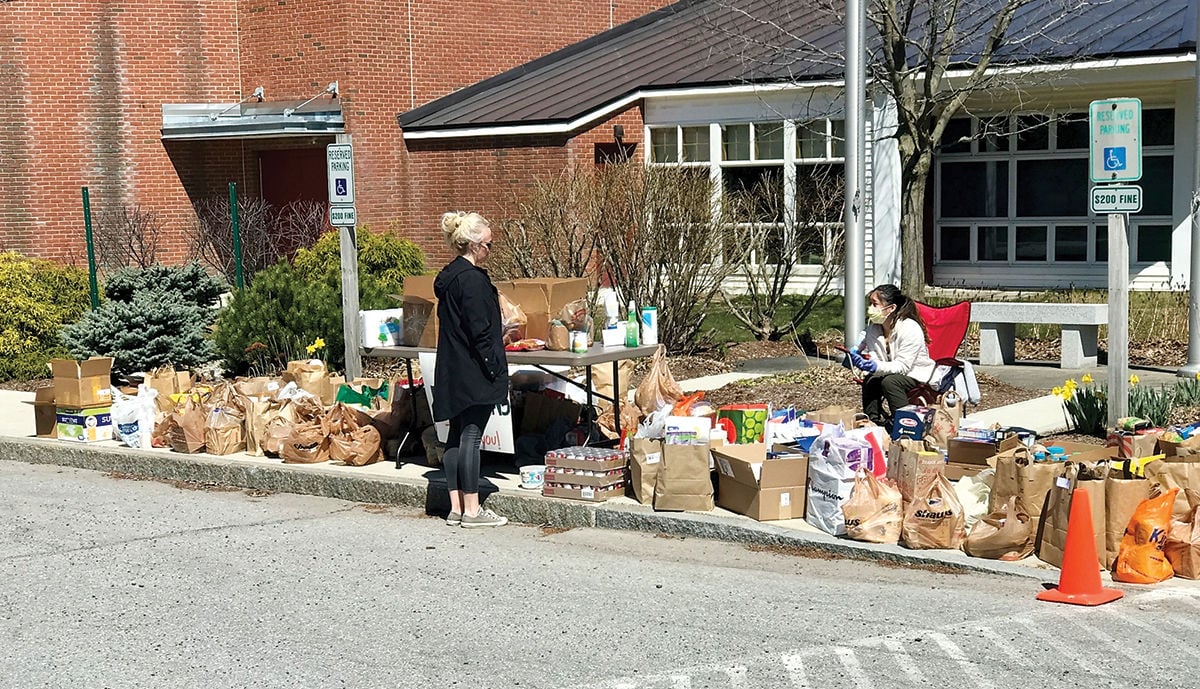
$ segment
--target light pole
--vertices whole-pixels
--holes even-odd
[[[845,205],[844,214],[845,236],[844,290],[845,328],[845,343],[847,347],[858,346],[857,337],[865,328],[865,223],[864,219],[865,193],[863,187],[865,179],[865,80],[863,38],[865,23],[864,0],[846,0],[845,99],[845,129],[846,133],[845,160]]]

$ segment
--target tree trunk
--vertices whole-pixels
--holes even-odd
[[[901,289],[907,295],[916,299],[922,299],[926,285],[925,262],[925,198],[931,166],[932,153],[924,151],[913,151],[908,158],[909,164],[905,165],[904,147],[902,141],[902,167],[907,172],[902,177],[901,203],[902,209],[901,246]]]

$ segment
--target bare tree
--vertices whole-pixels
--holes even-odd
[[[844,177],[834,166],[811,166],[809,173],[797,180],[797,197],[794,210],[789,212],[780,194],[778,180],[769,177],[747,193],[727,197],[728,215],[736,228],[738,241],[746,243],[747,253],[732,275],[744,284],[744,294],[734,296],[722,290],[722,296],[732,315],[759,340],[777,340],[794,335],[801,324],[829,293],[832,282],[844,273],[844,227],[841,216],[844,194]],[[795,310],[786,315],[789,290],[802,266],[812,266],[817,272],[812,277],[811,289],[801,296]]]
[[[101,213],[94,228],[94,234],[99,264],[106,269],[117,269],[127,267],[146,268],[158,262],[162,226],[155,212],[146,210],[139,205],[116,207]]]
[[[598,236],[579,214],[595,175],[585,168],[570,167],[551,179],[538,179],[531,195],[513,199],[512,207],[499,222],[500,238],[492,264],[497,275],[506,278],[558,277],[583,277],[596,274],[595,256]]]
[[[639,305],[656,305],[659,311],[659,340],[672,352],[686,353],[695,349],[705,316],[726,281],[744,261],[748,248],[744,243],[730,240],[727,220],[713,209],[713,189],[706,170],[669,167],[646,167],[636,162],[608,166],[595,172],[596,179],[586,214],[598,237],[603,268],[610,284],[617,290],[621,303],[632,300]]]
[[[293,202],[278,210],[263,199],[238,198],[238,214],[243,274],[248,280],[259,271],[293,255],[297,249],[312,246],[326,225],[324,204],[312,201]],[[230,284],[234,283],[236,272],[232,223],[228,198],[215,197],[201,200],[195,204],[196,217],[188,233],[190,256],[224,275]]]
[[[1107,0],[867,0],[867,20],[875,35],[868,37],[870,88],[882,88],[892,99],[898,111],[895,134],[900,158],[902,279],[904,292],[920,297],[925,287],[925,204],[935,153],[952,118],[965,114],[974,97],[1001,91],[1018,94],[1035,86],[1031,78],[1051,85],[1054,76],[1016,77],[1004,67],[1069,60],[1097,38],[1104,28],[1070,23],[1092,8],[1113,3]],[[765,2],[761,0],[714,0],[720,11],[703,15],[713,49],[740,63],[743,80],[758,82],[800,82],[811,78],[841,76],[844,60],[845,3],[841,0],[813,0],[809,2]]]

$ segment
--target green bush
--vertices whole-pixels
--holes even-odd
[[[86,313],[81,320],[63,328],[63,339],[72,356],[79,358],[99,355],[114,357],[114,371],[118,373],[145,371],[168,364],[180,369],[188,369],[210,362],[215,354],[212,344],[206,337],[206,329],[212,319],[212,310],[187,302],[179,292],[134,291],[131,301],[107,301],[97,310]]]
[[[88,275],[85,271],[48,261],[25,257],[15,252],[1,252],[0,257],[0,380],[45,378],[48,374],[45,363],[53,357],[67,354],[59,339],[59,333],[64,323],[74,320],[89,307]]]
[[[258,273],[250,286],[234,295],[233,301],[221,314],[216,326],[215,343],[227,371],[232,374],[242,374],[252,370],[264,375],[283,368],[289,360],[308,357],[305,347],[321,338],[326,346],[315,356],[324,357],[332,370],[344,368],[344,348],[341,292],[338,274],[312,275],[284,261],[277,264]],[[360,308],[365,309],[393,308],[397,305],[376,282],[360,284]]]
[[[210,276],[195,260],[182,266],[153,265],[146,268],[123,268],[107,276],[104,289],[108,300],[130,303],[137,292],[164,293],[170,291],[178,292],[184,300],[201,307],[211,307],[226,287],[221,279]]]
[[[107,300],[98,310],[88,313],[79,321],[63,328],[62,339],[70,353],[77,358],[98,355],[114,357],[114,372],[125,373],[148,370],[166,364],[182,369],[192,368],[210,362],[215,350],[205,336],[216,317],[216,310],[211,308],[224,287],[221,281],[208,275],[196,262],[181,266],[155,266],[117,270],[104,284]]]
[[[360,289],[380,290],[385,293],[400,294],[404,277],[423,274],[427,268],[424,253],[416,244],[387,232],[374,233],[364,226],[357,231]],[[312,281],[320,280],[340,284],[341,267],[340,258],[340,236],[338,230],[323,234],[311,248],[301,249],[295,255],[294,264],[298,272]]]

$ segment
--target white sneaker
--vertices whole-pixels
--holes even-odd
[[[478,514],[474,516],[463,514],[461,518],[461,528],[477,528],[502,526],[508,523],[507,518],[499,515],[489,509],[485,509],[481,508]]]

